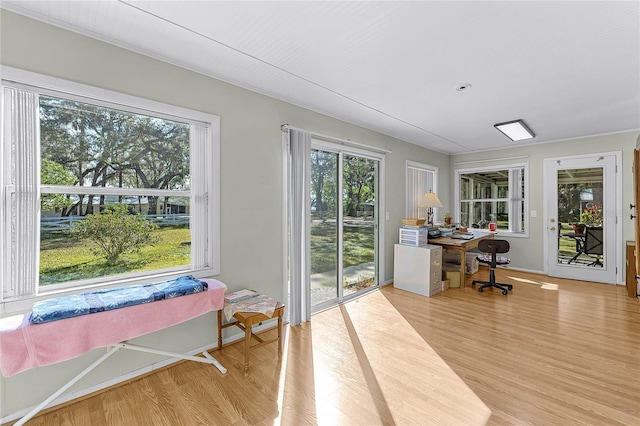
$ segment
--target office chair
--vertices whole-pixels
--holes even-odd
[[[478,256],[478,261],[490,265],[490,274],[489,281],[474,280],[471,287],[475,287],[476,283],[481,284],[481,285],[478,289],[479,292],[483,292],[484,288],[491,287],[495,287],[502,290],[503,295],[507,295],[508,291],[512,291],[513,286],[509,284],[496,283],[495,278],[495,268],[499,265],[509,264],[510,262],[509,258],[502,256],[497,256],[498,253],[507,253],[511,247],[507,240],[489,239],[479,240],[478,249],[488,254]]]
[[[604,267],[600,260],[600,258],[603,254],[603,228],[599,227],[588,227],[585,229],[584,252],[585,254],[595,256],[595,261],[589,264],[588,266],[597,266]]]

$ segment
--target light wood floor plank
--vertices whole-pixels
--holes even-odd
[[[280,361],[274,344],[253,351],[248,375],[243,372],[244,353],[242,343],[230,345],[212,354],[230,371],[224,376],[211,366],[185,361],[36,417],[28,424],[36,426],[77,425],[357,425],[525,425],[640,425],[640,308],[622,287],[560,279],[500,269],[497,280],[515,285],[508,297],[490,290],[480,293],[472,288],[450,289],[429,299],[388,286],[344,305],[314,315],[311,322],[298,327],[285,327],[285,351]],[[275,336],[275,330],[266,332],[268,338]],[[486,270],[477,275],[486,278]]]

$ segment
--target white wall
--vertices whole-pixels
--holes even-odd
[[[544,259],[544,235],[547,231],[547,227],[543,220],[544,216],[544,185],[543,166],[545,158],[549,158],[605,152],[622,151],[622,211],[617,213],[623,225],[622,242],[635,239],[633,224],[629,217],[629,204],[633,204],[633,193],[632,170],[633,151],[638,131],[610,135],[575,139],[554,143],[531,145],[508,149],[451,156],[450,181],[454,182],[456,169],[480,166],[502,165],[512,163],[529,163],[529,209],[537,211],[537,218],[529,218],[529,238],[507,238],[512,246],[509,255],[512,267],[541,272],[545,270]],[[529,157],[510,160],[499,160],[505,158],[520,157],[521,155]],[[458,164],[469,161],[483,161],[472,164]]]
[[[404,214],[405,161],[409,159],[438,166],[441,173],[439,193],[444,204],[449,202],[449,157],[277,100],[61,29],[2,10],[0,14],[0,64],[184,107],[221,116],[221,274],[217,277],[233,289],[250,287],[278,298],[282,297],[283,280],[282,267],[282,158],[280,125],[286,123],[320,133],[392,150],[386,161],[386,205],[390,215],[386,230],[386,268],[384,282],[393,278],[393,244],[398,240],[397,229]],[[79,358],[47,367],[42,367],[0,380],[0,419],[40,402],[70,378],[103,354],[104,350],[97,350]],[[210,314],[166,330],[143,337],[137,342],[171,351],[188,351],[215,342],[215,314]],[[125,352],[116,355],[76,385],[73,390],[83,389],[148,366],[163,358],[151,355]]]

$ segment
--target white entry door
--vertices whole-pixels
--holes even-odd
[[[620,188],[616,170],[620,157],[620,153],[605,153],[581,156],[546,159],[544,164],[546,209],[545,214],[548,275],[550,276],[615,284],[617,280],[619,226],[617,216]]]

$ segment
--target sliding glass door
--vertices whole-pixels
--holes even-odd
[[[361,153],[344,150],[342,146],[314,140],[312,144],[311,155],[310,215],[311,223],[310,253],[311,267],[310,291],[312,312],[319,310],[340,302],[378,285],[378,223],[379,217],[378,194],[380,166],[380,159]]]

